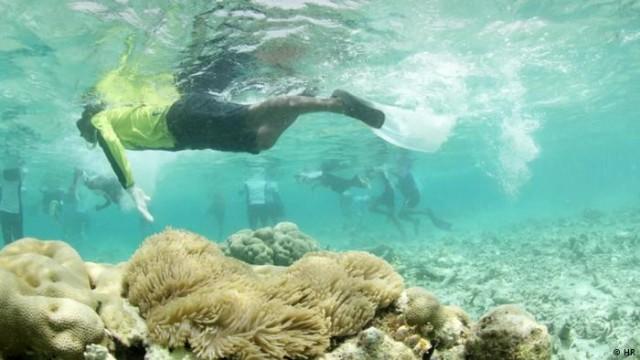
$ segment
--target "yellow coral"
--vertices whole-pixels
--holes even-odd
[[[149,237],[136,252],[128,264],[124,279],[124,286],[129,298],[140,310],[143,315],[149,311],[153,306],[161,305],[174,299],[182,297],[204,287],[209,283],[234,273],[248,274],[252,271],[248,265],[225,258],[215,244],[195,234],[183,231],[169,229],[159,234]]]
[[[434,328],[437,328],[441,326],[443,319],[441,315],[441,306],[437,298],[431,292],[419,287],[413,287],[406,289],[401,298],[399,306],[405,317],[407,324],[414,326],[421,326],[429,324]]]
[[[75,250],[65,243],[60,241],[41,241],[26,237],[7,246],[0,253],[0,267],[15,274],[22,287],[27,287],[33,290],[34,294],[50,297],[72,299],[82,303],[92,308],[96,308],[97,304],[91,292],[88,274],[80,257]]]
[[[253,272],[249,266],[237,260],[223,256],[215,245],[196,235],[181,231],[169,230],[148,239],[132,258],[125,276],[129,298],[133,304],[139,305],[148,323],[151,339],[167,346],[180,347],[189,344],[195,354],[204,359],[217,359],[233,355],[241,359],[282,359],[286,356],[304,358],[322,353],[329,344],[326,325],[319,313],[308,309],[294,307],[268,297],[259,276]],[[185,250],[181,249],[181,244],[185,245]]]
[[[305,288],[313,291],[313,296],[306,296],[299,303],[304,306],[321,308],[326,315],[330,325],[331,336],[344,336],[354,334],[361,330],[374,316],[377,309],[386,307],[400,295],[403,287],[403,280],[386,262],[367,253],[361,252],[348,252],[340,254],[325,252],[308,253],[287,269],[283,284],[277,287],[280,295],[287,299],[294,299],[302,294]]]
[[[28,352],[66,359],[81,358],[86,345],[100,341],[104,334],[104,325],[94,310],[97,306],[97,302],[91,291],[88,274],[80,257],[75,250],[63,242],[57,241],[42,241],[26,238],[6,246],[0,253],[0,327],[4,334],[11,334],[0,338],[0,352],[4,355],[23,355]]]
[[[4,334],[0,338],[0,352],[4,355],[23,355],[28,351],[64,359],[81,359],[86,345],[100,341],[104,334],[102,321],[92,308],[75,300],[63,298],[54,298],[35,295],[33,290],[21,288],[18,278],[10,272],[0,269],[0,326]]]
[[[147,322],[152,340],[166,346],[179,347],[188,345],[200,359],[262,359],[313,358],[321,354],[329,345],[330,337],[357,333],[374,317],[376,310],[389,305],[402,291],[402,279],[386,262],[364,253],[347,253],[339,255],[328,253],[309,254],[285,270],[254,272],[251,267],[237,260],[223,256],[214,244],[201,237],[184,231],[169,230],[149,238],[136,253],[128,265],[124,278],[130,301],[139,306]]]

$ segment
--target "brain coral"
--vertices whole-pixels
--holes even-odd
[[[405,290],[398,302],[399,302],[399,307],[404,315],[407,324],[412,325],[419,326],[427,324],[431,324],[434,328],[438,328],[442,324],[441,311],[441,306],[437,298],[431,293],[425,289],[418,287],[413,287]]]
[[[152,340],[164,346],[179,347],[189,346],[200,359],[258,359],[313,358],[322,354],[329,345],[331,336],[358,333],[373,317],[376,310],[389,305],[398,297],[403,288],[402,279],[383,261],[365,253],[347,253],[343,254],[317,253],[308,254],[285,271],[257,273],[250,266],[235,259],[224,256],[214,244],[199,236],[184,231],[169,230],[148,238],[134,255],[125,273],[124,280],[130,302],[138,306],[147,322]]]
[[[95,310],[96,302],[92,297],[88,276],[79,255],[70,247],[62,242],[54,241],[40,241],[33,239],[22,239],[7,246],[0,253],[0,326],[3,334],[0,338],[0,354],[7,356],[16,355],[44,355],[64,359],[81,359],[86,345],[100,341],[104,335],[104,325]]]

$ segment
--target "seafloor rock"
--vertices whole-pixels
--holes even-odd
[[[546,327],[537,323],[531,314],[513,305],[501,305],[483,316],[474,327],[473,337],[467,343],[467,359],[479,360],[502,359],[509,360],[542,360],[551,358],[551,351],[550,338]]]
[[[294,223],[286,222],[282,222],[273,227],[266,227],[254,231],[246,229],[238,232],[230,236],[226,241],[224,248],[224,253],[253,265],[264,265],[268,264],[273,265],[288,266],[309,252],[318,251],[319,248],[315,240],[309,236],[301,232]]]
[[[138,306],[149,327],[151,340],[161,345],[174,348],[189,346],[199,359],[218,359],[228,357],[236,359],[263,359],[312,358],[323,354],[329,345],[331,337],[340,337],[355,334],[371,321],[378,310],[390,306],[399,296],[403,288],[402,278],[385,262],[367,253],[353,252],[338,254],[324,252],[307,254],[284,271],[258,275],[245,263],[223,255],[216,245],[192,233],[168,230],[147,239],[134,255],[125,272],[125,288],[131,303]],[[287,231],[296,230],[291,226],[285,225]]]
[[[374,327],[359,332],[358,336],[346,341],[334,350],[319,358],[318,360],[416,360],[419,359],[415,356],[413,351],[401,342],[396,341],[392,339],[382,331]]]
[[[82,359],[86,345],[101,341],[104,336],[104,325],[94,310],[97,304],[92,295],[88,277],[81,259],[75,251],[63,242],[55,241],[40,241],[33,239],[23,239],[6,246],[0,253],[0,326],[3,334],[0,338],[0,354],[7,356],[24,356],[28,353],[30,358],[53,357],[64,359]]]
[[[463,310],[455,306],[442,305],[433,294],[422,288],[415,287],[404,290],[396,302],[394,311],[381,314],[374,320],[373,324],[391,335],[394,340],[400,341],[413,351],[419,359],[428,355],[441,360],[461,360],[465,358],[465,345],[470,336],[471,320]]]

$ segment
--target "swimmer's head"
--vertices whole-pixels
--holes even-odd
[[[84,107],[81,118],[75,123],[81,135],[85,140],[91,144],[97,144],[97,131],[95,127],[91,124],[91,118],[106,108],[102,103],[89,103]]]

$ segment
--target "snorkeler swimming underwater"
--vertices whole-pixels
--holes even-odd
[[[140,105],[110,109],[98,104],[86,106],[77,124],[81,136],[90,143],[100,145],[120,182],[132,197],[140,214],[150,223],[154,219],[148,209],[147,203],[150,199],[134,182],[131,169],[124,150],[164,150],[177,151],[187,149],[208,149],[232,152],[244,152],[256,154],[273,147],[281,135],[302,115],[315,112],[331,112],[345,115],[361,121],[373,128],[380,128],[385,120],[384,114],[367,102],[343,90],[335,90],[330,98],[318,98],[302,96],[284,96],[272,98],[253,105],[245,105],[220,101],[209,94],[186,94],[170,105],[156,106]]]

